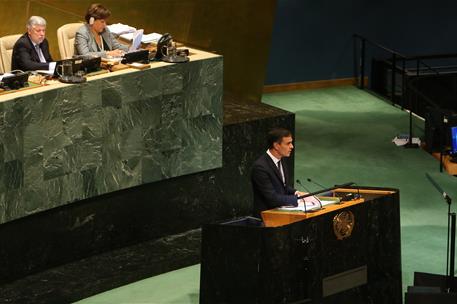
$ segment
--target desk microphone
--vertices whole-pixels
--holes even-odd
[[[346,187],[351,186],[355,184],[354,182],[349,182],[347,183],[335,185],[335,187],[343,188]]]
[[[315,185],[323,189],[327,189],[329,187],[326,187],[319,183],[313,180],[310,179],[312,178],[307,178],[307,181],[314,184]],[[322,196],[334,196],[332,191],[328,191],[330,192],[326,192],[321,195]]]
[[[305,191],[309,193],[310,191],[305,187],[304,186],[300,181],[298,178],[296,181]],[[306,213],[307,212],[306,207],[306,203],[303,197],[302,201],[303,199],[304,207],[304,213]]]
[[[299,179],[296,180],[296,181],[303,189],[309,193],[311,193],[311,191],[310,191],[303,185]],[[322,203],[318,197],[316,196],[312,196],[319,202],[320,208],[318,209],[323,209]],[[303,199],[305,208],[305,213],[306,211],[306,203],[305,199]]]
[[[352,193],[348,193],[340,197],[341,202],[348,201],[349,201],[360,198],[360,190],[357,186],[357,194]],[[356,183],[352,182],[348,182],[340,185],[335,185],[335,187],[342,188],[354,185]],[[307,178],[307,181],[316,185],[322,188],[322,189],[326,189],[326,187],[321,184],[314,181],[309,178]],[[329,193],[333,194],[332,192]]]
[[[311,191],[304,186],[299,179],[296,180],[297,184],[299,184],[307,193],[311,193]]]
[[[312,178],[307,178],[307,181],[313,184],[318,186],[319,187],[323,189],[324,189],[328,188],[326,187],[321,184],[316,182],[316,181],[310,179]]]

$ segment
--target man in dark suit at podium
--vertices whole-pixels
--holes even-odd
[[[47,70],[52,69],[55,65],[49,51],[49,47],[47,39],[45,38],[46,24],[45,19],[39,16],[31,16],[27,23],[27,33],[26,33],[18,39],[13,48],[12,59],[12,70],[32,71],[35,70]]]
[[[260,217],[260,212],[266,210],[282,206],[298,206],[298,196],[306,194],[296,190],[289,185],[288,169],[286,164],[281,160],[285,157],[289,157],[293,149],[293,140],[291,132],[282,128],[275,128],[269,132],[267,138],[268,146],[268,150],[255,161],[251,173],[251,180],[253,188],[254,198],[254,215]]]

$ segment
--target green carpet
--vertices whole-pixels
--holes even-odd
[[[436,180],[451,197],[457,199],[457,178],[444,173],[439,173],[439,162],[421,149],[405,149],[394,145],[391,141],[396,134],[408,132],[408,114],[370,94],[352,87],[335,88],[270,94],[263,96],[263,102],[296,113],[295,148],[295,177],[300,179],[311,191],[319,188],[306,182],[307,177],[325,185],[330,185],[352,181],[362,186],[376,186],[400,188],[403,287],[412,285],[413,271],[420,271],[444,274],[446,266],[447,206],[441,196],[425,178],[426,171]],[[137,303],[160,304],[164,303],[193,304],[198,303],[199,284],[199,264],[144,280],[83,300],[77,303]],[[415,135],[423,136],[423,122],[417,119],[413,121]]]
[[[140,281],[105,292],[77,302],[77,303],[92,304],[165,304],[199,304],[199,285],[200,265],[193,266],[184,268]]]
[[[400,188],[403,286],[412,285],[413,271],[445,273],[446,264],[447,206],[442,198],[425,177],[426,171],[453,197],[457,197],[457,178],[444,173],[439,173],[439,162],[422,149],[405,149],[394,145],[391,141],[396,134],[407,132],[409,124],[408,114],[370,94],[352,87],[336,88],[264,95],[264,102],[296,113],[296,131],[295,176],[304,180],[308,177],[326,185],[351,181],[364,186],[380,186]],[[423,121],[414,120],[414,134],[423,136]],[[311,185],[310,190],[319,190]]]

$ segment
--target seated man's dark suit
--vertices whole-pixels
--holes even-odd
[[[266,210],[286,205],[297,206],[297,198],[295,195],[296,190],[288,185],[289,182],[287,166],[283,160],[281,161],[285,179],[285,186],[283,183],[279,169],[268,154],[266,152],[255,161],[251,173],[251,180],[253,188],[254,200],[254,208],[253,212],[254,216],[260,217],[260,212]]]
[[[47,70],[49,67],[49,62],[52,62],[53,60],[50,54],[49,49],[48,41],[45,39],[40,45],[43,55],[47,63],[42,63],[36,50],[34,46],[27,33],[26,33],[18,39],[13,48],[12,59],[12,70],[21,70],[25,71],[42,70]]]

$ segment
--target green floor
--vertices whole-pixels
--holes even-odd
[[[408,114],[365,92],[352,87],[337,88],[269,94],[263,96],[263,102],[296,113],[295,148],[295,177],[301,179],[304,184],[308,177],[326,186],[351,181],[363,186],[379,186],[400,188],[403,286],[412,285],[412,276],[414,271],[444,273],[446,266],[446,244],[447,206],[442,198],[425,177],[426,171],[437,181],[450,196],[457,200],[457,178],[440,172],[438,162],[423,150],[396,147],[390,140],[397,134],[406,132],[408,128]],[[199,264],[141,281],[82,300],[78,303],[141,303],[156,304],[168,303],[185,304],[198,304],[199,284]],[[423,134],[423,122],[415,119],[414,124],[417,134]],[[318,190],[317,186],[306,184],[312,190]]]

